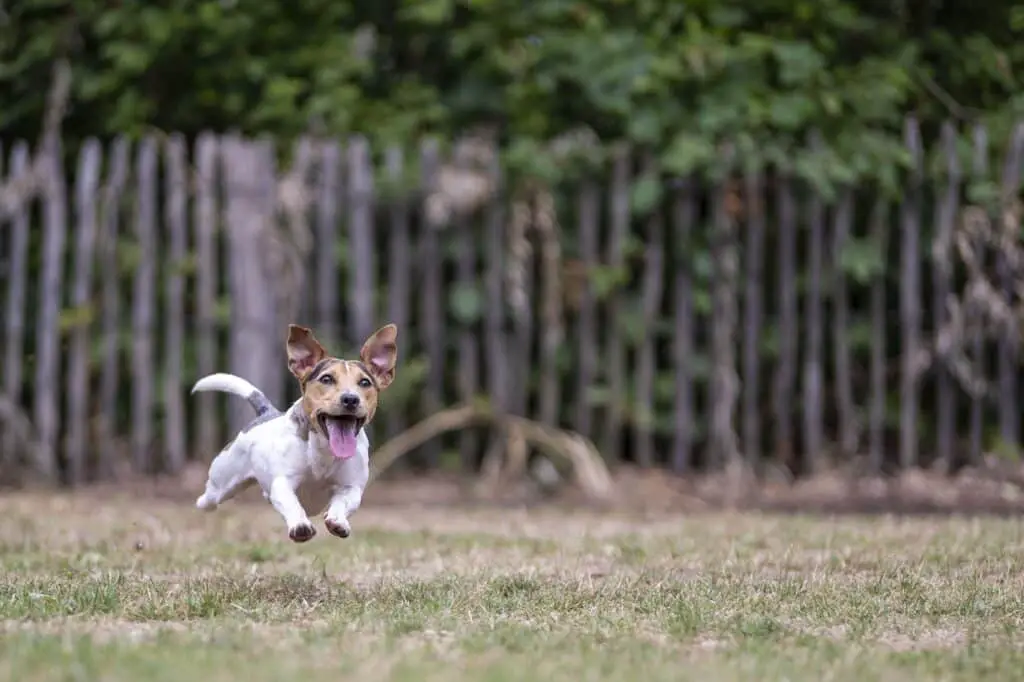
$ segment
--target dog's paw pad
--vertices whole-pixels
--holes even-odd
[[[310,540],[315,536],[316,531],[312,524],[306,523],[307,524],[302,524],[289,529],[289,538],[293,541],[299,543],[305,542]]]
[[[351,528],[347,521],[342,521],[340,522],[330,518],[325,517],[325,526],[331,534],[343,539],[349,537],[351,533]]]

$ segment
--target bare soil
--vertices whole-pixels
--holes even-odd
[[[364,507],[414,506],[423,508],[540,507],[601,509],[611,511],[642,513],[699,513],[725,510],[840,515],[1016,515],[1024,513],[1024,476],[984,470],[965,469],[955,475],[923,470],[885,477],[870,477],[831,472],[794,481],[735,481],[723,474],[681,477],[662,470],[646,470],[625,466],[614,470],[614,498],[600,505],[587,501],[573,485],[566,485],[554,493],[543,493],[532,483],[504,486],[499,494],[482,496],[468,477],[451,474],[394,474],[372,484],[365,494]],[[119,483],[93,486],[94,492],[130,493],[178,501],[193,500],[201,490],[206,473],[204,466],[192,465],[179,478],[126,478]],[[261,502],[259,491],[252,488],[240,497],[241,502]]]

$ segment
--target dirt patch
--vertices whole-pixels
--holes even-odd
[[[904,633],[895,633],[883,636],[878,640],[881,645],[899,652],[936,650],[956,648],[966,645],[968,639],[966,631],[947,629],[939,629],[923,632],[916,636],[912,636]]]
[[[924,515],[928,514],[1013,515],[1024,513],[1024,490],[1016,476],[1001,477],[968,468],[953,476],[927,471],[916,471],[884,478],[831,473],[794,481],[767,481],[736,483],[720,475],[697,475],[684,478],[661,470],[645,470],[624,466],[614,471],[614,499],[600,506],[587,501],[575,487],[567,486],[553,494],[543,494],[532,484],[508,485],[492,497],[484,499],[472,491],[469,479],[449,474],[397,474],[376,482],[366,491],[363,508],[400,507],[410,509],[534,509],[539,508],[605,510],[645,517],[669,513],[695,514],[726,510],[792,513]],[[192,504],[205,479],[206,467],[195,465],[176,478],[125,478],[117,484],[92,485],[87,491],[100,495],[130,495]],[[264,504],[259,490],[249,489],[236,498],[238,502]]]
[[[44,621],[0,621],[0,632],[7,634],[32,634],[48,636],[61,635],[69,635],[74,636],[87,635],[100,644],[115,641],[126,641],[132,643],[151,641],[165,633],[188,633],[191,629],[188,624],[173,621],[159,622],[135,621],[119,619],[106,619],[62,618]]]

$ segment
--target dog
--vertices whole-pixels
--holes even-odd
[[[375,416],[379,394],[394,381],[397,358],[397,326],[390,324],[380,328],[363,343],[359,361],[330,357],[308,328],[290,324],[286,345],[288,368],[298,381],[303,395],[284,413],[274,407],[261,391],[247,381],[232,374],[216,373],[199,379],[191,392],[224,391],[246,398],[258,415],[211,462],[205,490],[196,500],[197,508],[210,512],[255,482],[285,522],[289,539],[300,544],[314,538],[316,531],[306,511],[323,512],[326,530],[342,539],[351,536],[350,516],[359,508],[369,477],[369,441],[364,428]]]

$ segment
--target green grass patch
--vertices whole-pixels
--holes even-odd
[[[0,678],[14,680],[206,680],[337,680],[339,675],[394,681],[559,679],[736,680],[1017,680],[1024,663],[1018,636],[1024,617],[1021,525],[1013,520],[918,519],[824,519],[738,515],[645,519],[579,514],[436,510],[365,509],[354,520],[354,535],[343,542],[323,532],[304,546],[290,544],[272,510],[258,505],[227,505],[215,514],[201,514],[186,505],[79,497],[45,498],[15,495],[0,501],[0,660]]]

